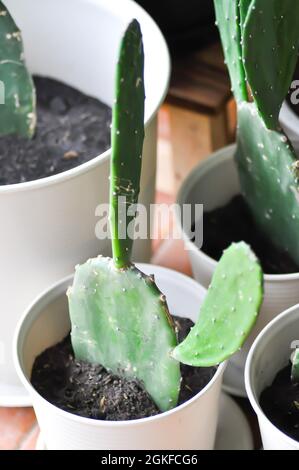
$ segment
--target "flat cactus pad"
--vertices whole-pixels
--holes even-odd
[[[70,315],[72,326],[71,337],[75,355],[78,359],[101,364],[107,369],[118,375],[138,379],[144,386],[159,408],[163,411],[173,408],[177,403],[180,385],[180,364],[170,356],[170,352],[177,344],[176,336],[165,298],[157,288],[152,277],[144,275],[136,267],[132,266],[124,270],[118,270],[111,259],[100,257],[90,260],[76,269],[73,285],[68,291]]]

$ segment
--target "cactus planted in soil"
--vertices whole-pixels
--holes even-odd
[[[238,108],[238,124],[236,161],[239,173],[242,191],[258,226],[278,248],[289,253],[295,262],[299,263],[299,244],[298,240],[299,218],[299,207],[298,164],[296,155],[290,143],[279,127],[278,117],[281,106],[290,85],[297,59],[299,36],[299,2],[274,0],[214,0],[217,18],[225,55]]]
[[[32,77],[25,66],[23,45],[21,33],[4,4],[0,1],[0,68],[1,90],[0,119],[0,135],[16,134],[30,138],[34,135],[36,121],[36,101],[35,90]]]
[[[124,377],[138,379],[161,410],[165,411],[177,406],[180,388],[180,365],[178,361],[199,365],[217,364],[240,348],[256,319],[262,293],[262,276],[260,267],[249,247],[242,243],[234,245],[226,252],[220,262],[197,323],[184,342],[178,347],[176,333],[167,305],[165,296],[159,291],[152,276],[145,275],[131,263],[132,239],[128,230],[134,223],[134,209],[125,220],[126,213],[138,200],[144,127],[143,45],[139,24],[134,19],[128,27],[122,40],[116,76],[116,96],[113,110],[112,133],[112,151],[110,189],[110,218],[113,258],[97,257],[76,268],[73,285],[68,290],[69,308],[72,327],[71,336],[75,356],[79,359],[101,364],[111,372]]]

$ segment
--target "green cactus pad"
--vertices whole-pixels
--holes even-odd
[[[99,363],[115,374],[140,380],[159,408],[163,411],[173,408],[177,403],[180,385],[180,372],[179,363],[170,357],[170,352],[177,344],[176,336],[166,303],[165,298],[157,288],[152,277],[144,275],[136,268],[132,266],[124,270],[117,270],[112,260],[108,258],[98,257],[78,267],[76,271],[73,285],[68,291],[70,314],[72,326],[71,338],[76,358],[95,363]]]
[[[241,242],[232,245],[225,251],[216,268],[207,295],[201,308],[198,320],[185,340],[174,349],[172,356],[183,363],[193,366],[206,367],[221,363],[237,351],[241,347],[251,330],[257,318],[263,295],[263,274],[259,263],[250,248],[245,243]]]
[[[113,256],[116,266],[120,268],[125,267],[130,261],[133,241],[132,237],[118,233],[128,227],[133,228],[135,214],[127,215],[127,224],[118,224],[124,217],[128,206],[137,203],[139,192],[139,186],[141,169],[144,134],[144,100],[145,96],[143,71],[144,67],[144,57],[141,30],[137,21],[133,20],[126,32],[121,44],[116,73],[116,94],[113,108],[112,129],[111,138],[112,142],[110,198],[111,208],[110,212]]]
[[[240,16],[238,5],[240,0],[231,0],[227,1],[219,0],[214,0],[215,11],[217,20],[216,24],[218,25],[223,46],[226,63],[227,64],[234,94],[237,101],[242,101],[247,99],[247,92],[244,69],[242,61],[241,43]]]
[[[242,26],[242,53],[247,79],[254,99],[261,115],[267,127],[271,129],[278,129],[278,117],[281,106],[290,86],[297,60],[299,37],[299,2],[292,0],[252,0],[248,7],[248,0],[240,0],[240,6],[245,22]]]
[[[248,15],[249,8],[253,0],[239,0],[240,21],[241,32],[241,36],[243,35],[245,23],[246,23],[247,13]]]
[[[248,204],[259,227],[276,246],[288,252],[295,262],[299,264],[299,189],[296,156],[291,145],[284,134],[280,132],[267,130],[253,103],[243,103],[238,106],[238,142],[236,158],[242,190]]]
[[[291,358],[292,367],[291,368],[291,378],[292,382],[297,383],[299,383],[299,348],[296,348]]]
[[[94,363],[99,363],[115,374],[140,380],[153,400],[163,412],[176,406],[180,387],[180,366],[170,355],[170,351],[177,345],[177,339],[165,299],[156,286],[153,277],[146,276],[130,263],[133,239],[128,236],[120,237],[119,223],[123,221],[121,211],[136,203],[138,199],[144,126],[143,46],[139,24],[135,20],[128,26],[121,44],[116,83],[116,100],[113,110],[112,153],[110,187],[110,221],[112,237],[113,259],[98,257],[77,268],[73,285],[69,292],[69,307],[72,327],[71,336],[75,357]],[[125,231],[134,221],[134,214],[123,223]],[[125,199],[123,203],[118,200],[120,196]]]
[[[32,78],[25,65],[24,58],[24,54],[21,33],[15,23],[4,4],[0,1],[0,63],[1,95],[4,94],[4,104],[0,103],[0,135],[15,134],[31,138],[34,134],[36,122],[36,101],[35,90]]]

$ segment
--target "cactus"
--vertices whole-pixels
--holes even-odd
[[[214,0],[217,20],[216,23],[219,28],[225,54],[226,63],[229,71],[232,85],[232,90],[237,101],[242,101],[247,99],[247,93],[244,68],[242,60],[241,43],[240,16],[239,7],[238,9],[239,0],[231,0],[227,1],[219,0]]]
[[[297,383],[299,382],[299,348],[296,348],[293,354],[292,353],[291,362],[292,363],[291,370],[291,378],[292,382]]]
[[[238,126],[236,159],[242,191],[258,226],[278,248],[288,253],[299,264],[299,244],[298,240],[299,226],[299,208],[298,173],[299,164],[294,151],[286,136],[279,130],[278,117],[282,102],[288,90],[296,64],[299,34],[299,2],[274,0],[242,0],[231,2],[220,0],[214,0],[217,18],[225,54],[238,107]],[[249,103],[249,98],[236,87],[237,78],[243,87],[247,84],[255,103]],[[233,2],[237,11],[235,18],[227,19],[226,12],[231,12]],[[237,28],[238,35],[229,35],[229,23],[235,22],[234,32]],[[239,63],[238,78],[232,71],[232,63]],[[236,36],[239,41],[238,48],[236,44]],[[240,61],[244,67],[242,71]]]
[[[240,7],[243,11],[242,32],[242,56],[248,82],[256,105],[268,129],[277,129],[279,112],[283,101],[289,89],[298,57],[299,23],[299,2],[291,0],[252,0],[248,6],[248,0],[240,0]]]
[[[3,92],[5,102],[0,104],[0,135],[16,134],[30,138],[34,135],[36,120],[36,101],[35,90],[32,78],[25,65],[22,39],[21,33],[7,9],[1,1],[0,3],[0,73],[2,85],[1,92]]]
[[[177,406],[180,387],[180,365],[178,361],[194,364],[194,356],[196,365],[215,365],[238,349],[245,339],[256,318],[262,294],[262,276],[260,268],[253,254],[245,244],[234,245],[224,255],[217,269],[198,322],[181,345],[177,347],[177,338],[165,297],[156,286],[153,276],[146,276],[131,263],[132,239],[126,229],[124,238],[120,236],[120,225],[125,225],[125,229],[134,222],[134,216],[125,221],[126,209],[137,202],[141,169],[141,156],[144,132],[143,48],[139,25],[135,19],[128,27],[122,41],[116,77],[116,98],[113,110],[111,175],[110,182],[110,218],[113,258],[97,257],[76,268],[73,284],[68,291],[69,307],[71,322],[71,338],[75,356],[79,359],[101,364],[107,369],[118,375],[139,379],[160,410],[165,411]]]
[[[252,251],[243,241],[232,245],[225,251],[216,268],[207,294],[202,305],[197,323],[191,330],[187,338],[174,349],[172,356],[176,359],[191,366],[206,367],[220,363],[236,352],[241,347],[251,330],[257,318],[263,295],[263,277],[260,265]]]
[[[180,387],[180,372],[179,363],[170,357],[170,352],[177,344],[176,334],[165,299],[156,286],[153,277],[144,275],[130,263],[132,239],[127,235],[121,240],[119,230],[120,217],[123,224],[126,207],[137,202],[141,167],[141,158],[144,130],[144,98],[142,38],[138,22],[134,20],[129,26],[122,40],[116,78],[116,100],[113,109],[111,174],[110,183],[110,219],[112,238],[113,260],[101,257],[91,260],[76,269],[73,285],[68,291],[70,315],[72,327],[71,336],[75,357],[94,363],[100,363],[113,372],[128,378],[136,378],[142,383],[159,408],[164,411],[176,406]],[[130,217],[125,228],[134,220]],[[119,203],[120,196],[124,199]]]

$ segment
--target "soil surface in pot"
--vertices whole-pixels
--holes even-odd
[[[272,384],[263,391],[260,398],[260,405],[266,415],[273,424],[287,435],[299,441],[299,384],[292,383],[291,378],[291,363],[280,371],[277,374]]]
[[[77,361],[74,357],[70,339],[70,334],[63,341],[48,349],[36,358],[33,367],[31,381],[33,386],[45,399],[63,410],[85,417],[104,420],[115,421],[137,419],[156,415],[161,413],[140,383],[135,380],[127,380],[111,374],[100,365],[93,365],[83,361]],[[217,367],[199,368],[181,365],[182,380],[179,404],[183,403],[191,398],[206,386],[216,372]],[[193,325],[192,320],[174,317],[180,343],[185,338]]]
[[[0,185],[5,185],[35,180],[60,173],[75,167],[99,155],[110,147],[110,135],[111,109],[96,99],[92,98],[65,84],[48,78],[34,77],[37,96],[37,126],[35,135],[32,140],[14,135],[0,137]]]
[[[249,209],[243,197],[239,195],[233,198],[227,205],[208,212],[204,212],[203,241],[202,251],[218,262],[224,250],[233,242],[245,241],[249,244],[259,258],[264,272],[268,274],[286,274],[299,272],[299,267],[290,257],[287,253],[280,250],[274,247],[256,225]]]

